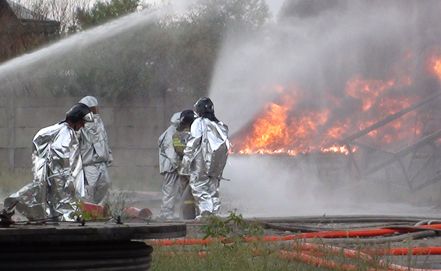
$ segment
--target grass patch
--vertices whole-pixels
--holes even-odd
[[[317,246],[307,246],[315,249],[307,251],[305,245],[302,240],[269,243],[258,240],[265,233],[261,226],[244,220],[242,216],[232,211],[228,217],[222,218],[215,216],[209,216],[202,219],[205,223],[198,234],[216,241],[207,245],[201,245],[185,246],[181,245],[169,246],[154,246],[153,263],[153,270],[248,270],[330,270],[324,267],[345,267],[341,270],[360,270],[379,269],[378,261],[374,259],[367,261],[359,257],[346,257],[342,250],[333,251]],[[246,236],[254,236],[256,241],[245,242]],[[320,240],[309,240],[312,242]]]
[[[276,252],[277,248],[269,244],[258,243],[254,244],[244,243],[217,244],[201,247],[172,247],[154,247],[153,257],[152,270],[164,271],[169,270],[208,270],[212,271],[223,270],[234,270],[239,271],[262,270],[328,270],[297,262],[280,259]]]
[[[332,270],[357,270],[361,271],[374,270],[387,270],[386,266],[379,264],[380,258],[374,257],[367,261],[359,257],[347,257],[342,252],[332,253],[325,250],[320,250],[312,252],[303,250],[299,248],[298,244],[253,242],[254,243],[234,242],[226,243],[219,242],[204,246],[176,246],[170,247],[154,246],[152,270],[208,270],[212,271],[221,270],[242,270],[246,271],[255,270]],[[288,251],[294,253],[298,257],[283,257],[283,251]],[[315,262],[308,262],[308,258],[305,259],[305,252],[307,257],[315,257]],[[384,264],[390,263],[387,259]]]

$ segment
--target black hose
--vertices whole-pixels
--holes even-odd
[[[261,222],[260,225],[265,229],[269,229],[285,231],[298,232],[308,232],[331,231],[349,230],[354,229],[365,229],[374,227],[377,228],[385,228],[404,227],[408,226],[410,227],[413,225],[408,225],[410,222],[391,223],[378,223],[366,225],[348,225],[345,227],[319,227],[300,225],[293,224],[287,225],[280,225],[275,223]]]
[[[407,240],[414,240],[438,236],[437,232],[433,230],[426,230],[424,231],[416,232],[397,235],[381,237],[357,238],[324,238],[319,240],[322,242],[328,244],[382,244],[396,242],[401,242]]]
[[[415,223],[419,222],[423,220],[436,220],[440,218],[417,217],[399,216],[376,216],[362,215],[360,216],[324,216],[316,217],[318,216],[306,217],[299,217],[277,218],[259,218],[247,219],[247,221],[254,222],[279,223],[360,223],[381,222],[400,223],[404,222]]]

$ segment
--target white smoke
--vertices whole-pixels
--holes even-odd
[[[361,75],[374,79],[383,79],[390,75],[406,51],[411,51],[416,59],[411,66],[398,67],[417,76],[422,68],[421,59],[429,49],[441,46],[441,33],[439,27],[441,19],[437,14],[441,9],[441,1],[331,1],[336,4],[321,9],[313,6],[309,13],[294,13],[267,26],[257,34],[233,33],[226,39],[215,70],[210,90],[210,96],[214,101],[217,116],[230,126],[231,135],[242,129],[270,102],[279,95],[274,89],[274,85],[297,86],[311,97],[309,102],[326,106],[325,93],[330,91],[342,96],[345,83],[351,76]],[[318,173],[315,161],[299,158],[287,164],[275,157],[238,157],[233,155],[225,172],[226,177],[234,179],[230,182],[224,182],[222,187],[229,209],[237,208],[249,215],[287,215],[337,213],[410,213],[422,214],[420,208],[407,206],[423,202],[430,197],[426,194],[416,199],[407,187],[403,177],[398,183],[386,183],[379,181],[355,180],[350,172],[334,183],[325,183]],[[415,87],[414,91],[421,91],[421,96],[425,98],[424,91],[434,85],[426,84],[425,88]],[[299,5],[306,1],[296,1]],[[309,1],[317,3],[325,1]]]

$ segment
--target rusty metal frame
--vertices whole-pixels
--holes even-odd
[[[441,97],[441,93],[438,92],[423,100],[385,118],[364,129],[353,134],[341,140],[339,143],[345,146],[349,152],[348,156],[349,160],[348,166],[354,166],[356,177],[361,180],[383,169],[392,164],[397,163],[401,169],[407,184],[410,190],[418,190],[440,180],[441,180],[441,172],[438,173],[437,176],[423,180],[423,184],[416,186],[413,185],[416,179],[424,169],[425,165],[416,172],[416,174],[412,174],[408,171],[410,164],[407,168],[402,159],[412,153],[411,162],[414,160],[416,152],[418,149],[429,144],[435,146],[434,142],[441,137],[441,129],[434,132],[420,139],[415,143],[396,152],[389,152],[355,141],[358,139],[366,135],[371,132],[380,128],[410,112],[427,105]],[[377,151],[390,155],[390,158],[376,164],[368,169],[364,170],[357,161],[355,156],[352,150],[352,146],[356,146],[366,150]],[[427,160],[427,164],[433,160],[437,154],[434,147],[431,155]]]

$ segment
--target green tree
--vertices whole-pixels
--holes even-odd
[[[191,11],[188,17],[172,24],[167,28],[173,28],[175,34],[176,40],[175,48],[178,53],[174,55],[175,71],[179,75],[180,84],[197,92],[201,95],[207,90],[217,58],[225,36],[229,33],[241,33],[241,35],[249,34],[257,30],[267,21],[269,14],[269,10],[267,5],[264,0],[199,0],[196,5]]]
[[[112,19],[134,12],[137,8],[140,3],[140,0],[112,0],[109,2],[105,2],[99,1],[90,9],[80,8],[77,10],[76,17],[82,29],[86,29],[90,27],[102,24]]]
[[[131,95],[169,95],[186,96],[193,102],[198,96],[206,95],[218,55],[225,36],[229,32],[240,31],[240,33],[256,31],[266,20],[268,10],[263,0],[205,0],[200,2],[185,16],[141,23],[143,24],[95,43],[85,44],[72,49],[62,57],[50,60],[51,69],[58,72],[48,74],[35,68],[35,79],[30,85],[36,90],[40,88],[55,95],[62,96],[66,95],[79,96],[89,94],[105,97],[127,97]],[[114,0],[107,3],[97,3],[89,10],[82,10],[81,29],[136,9],[138,0]]]
[[[203,21],[210,24],[213,27],[217,27],[220,33],[226,30],[237,29],[241,31],[245,30],[249,30],[251,31],[259,28],[267,21],[269,14],[269,8],[264,0],[226,0],[222,1],[214,0],[199,0],[195,9],[190,17],[190,20],[197,22]]]

